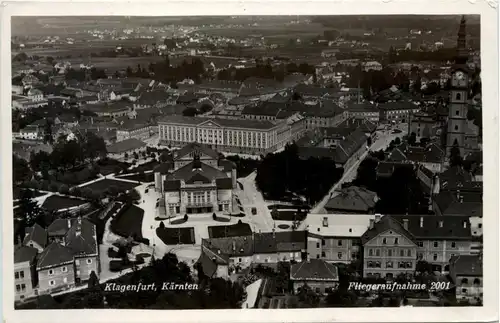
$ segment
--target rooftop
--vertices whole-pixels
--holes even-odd
[[[124,153],[133,150],[142,148],[146,146],[146,143],[138,139],[134,138],[129,138],[111,145],[107,146],[107,149],[108,153],[118,154],[120,153]]]
[[[290,276],[290,280],[308,281],[306,280],[339,281],[338,268],[334,265],[323,260],[319,259],[312,259],[299,263],[291,265]]]

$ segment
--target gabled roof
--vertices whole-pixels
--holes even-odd
[[[254,253],[258,254],[265,253],[288,252],[292,252],[304,250],[306,249],[307,235],[307,231],[285,231],[279,232],[254,233]]]
[[[290,275],[290,279],[293,280],[305,281],[310,280],[333,281],[339,281],[338,269],[336,266],[323,260],[319,259],[312,259],[299,263],[291,265]]]
[[[94,224],[85,219],[79,218],[73,225],[69,230],[66,235],[66,246],[73,250],[74,255],[93,255],[97,254],[98,248],[96,236],[96,229]]]
[[[50,224],[47,230],[49,236],[65,236],[68,231],[71,227],[76,221],[76,219],[72,218],[74,219],[57,219]]]
[[[208,155],[214,159],[218,159],[219,157],[219,153],[206,145],[195,142],[193,142],[184,146],[180,149],[175,152],[175,155],[174,160],[178,160],[190,154],[191,152],[196,151],[202,154]]]
[[[483,209],[482,192],[461,192],[457,193],[450,191],[442,191],[435,196],[434,200],[442,215],[455,215],[478,216],[482,216]]]
[[[73,251],[69,248],[62,245],[56,242],[52,242],[48,247],[43,250],[39,257],[37,266],[37,270],[58,266],[65,264],[69,264],[73,262]]]
[[[365,133],[371,133],[375,131],[377,127],[377,125],[376,125],[367,119],[362,117],[352,117],[347,119],[340,123],[337,127],[343,128],[358,129],[359,129]]]
[[[456,276],[472,276],[483,277],[483,261],[482,256],[478,255],[458,255],[460,256],[455,256],[450,259],[450,263]]]
[[[252,236],[250,235],[248,236],[237,236],[225,238],[218,238],[206,239],[202,241],[204,246],[206,246],[213,251],[218,253],[220,249],[220,254],[224,254],[229,257],[248,256],[253,256],[253,243]]]
[[[362,235],[361,239],[363,245],[370,241],[377,236],[387,231],[392,230],[404,236],[414,243],[416,242],[415,238],[409,231],[405,230],[402,224],[393,217],[389,215],[385,215],[377,222],[375,222],[373,228],[368,230]]]
[[[396,147],[388,154],[387,159],[388,161],[395,162],[403,162],[407,161],[408,158],[407,157],[401,150]]]
[[[335,149],[335,155],[334,160],[338,163],[343,163],[347,162],[352,155],[359,149],[365,144],[366,146],[367,138],[364,132],[358,129],[353,132],[347,137],[339,143]]]
[[[469,216],[454,216],[418,215],[393,215],[391,216],[403,225],[404,220],[408,220],[408,231],[417,239],[421,240],[425,239],[430,240],[439,240],[441,239],[450,240],[471,239],[471,231],[469,219]]]
[[[26,235],[23,241],[24,246],[30,242],[28,241],[32,241],[36,243],[41,247],[43,248],[46,246],[47,242],[47,232],[39,225],[35,223],[32,227],[26,229]]]
[[[38,250],[32,247],[20,245],[16,245],[14,249],[14,262],[15,264],[29,261],[30,263],[34,261],[37,254]]]
[[[167,176],[167,181],[176,180],[183,180],[186,182],[195,181],[199,180],[202,181],[206,180],[211,181],[220,178],[227,178],[227,174],[215,168],[204,163],[200,163],[201,168],[195,168],[195,162],[191,162],[178,169],[171,174]]]
[[[351,186],[341,190],[340,194],[339,194],[328,201],[325,206],[326,209],[343,210],[350,211],[367,212],[375,207],[376,202],[377,194],[364,188],[355,186]]]

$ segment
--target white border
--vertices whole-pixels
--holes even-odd
[[[334,321],[357,322],[390,322],[493,321],[498,320],[498,152],[498,39],[496,10],[489,3],[461,0],[383,1],[271,1],[264,2],[236,1],[187,1],[142,3],[137,1],[69,3],[60,1],[51,3],[31,2],[17,2],[3,3],[1,22],[2,50],[0,70],[2,78],[0,93],[1,138],[0,145],[2,158],[0,175],[2,179],[3,236],[4,316],[5,322],[120,322],[291,322]],[[11,120],[10,99],[11,94],[10,39],[10,17],[18,15],[28,16],[55,15],[69,16],[73,15],[100,16],[104,15],[135,16],[177,16],[200,15],[214,16],[229,15],[327,15],[361,14],[481,14],[481,55],[483,92],[484,156],[484,167],[486,174],[484,178],[484,280],[484,307],[368,308],[333,308],[289,310],[208,310],[155,312],[135,310],[68,310],[60,311],[48,310],[14,311],[13,269],[12,194],[10,188],[12,164]]]

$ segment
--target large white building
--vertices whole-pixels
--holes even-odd
[[[284,120],[280,121],[248,120],[240,120],[176,116],[168,116],[158,122],[160,141],[164,144],[174,146],[182,146],[194,142],[208,145],[222,152],[227,152],[247,154],[263,154],[275,151],[284,147],[287,143],[292,141],[292,127]]]
[[[219,153],[204,145],[192,143],[175,152],[172,160],[159,166],[154,170],[155,180],[155,189],[164,195],[165,212],[167,217],[186,214],[221,212],[233,212],[233,206],[237,206],[233,201],[233,191],[236,187],[236,171],[235,166],[232,162],[220,157]]]

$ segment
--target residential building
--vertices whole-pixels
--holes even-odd
[[[175,116],[169,116],[158,121],[160,138],[161,142],[167,145],[178,146],[194,142],[211,145],[219,151],[252,154],[263,154],[275,151],[283,147],[291,141],[291,137],[290,125],[285,121],[274,122],[257,120],[239,120]]]
[[[456,285],[456,301],[467,300],[474,304],[478,303],[482,304],[483,296],[483,260],[482,255],[459,255],[450,259],[450,275],[454,284]]]
[[[374,61],[364,62],[363,67],[364,71],[368,71],[367,72],[372,70],[377,71],[381,71],[382,69],[382,64],[378,62]]]
[[[417,141],[423,138],[427,138],[430,139],[436,136],[439,129],[441,129],[440,125],[437,123],[436,116],[428,113],[419,112],[410,115],[409,122],[409,134],[415,133]]]
[[[436,215],[452,215],[457,216],[461,215],[468,216],[483,216],[483,201],[481,192],[471,192],[456,190],[458,191],[441,191],[433,196],[433,209]]]
[[[421,147],[402,145],[398,147],[394,148],[388,156],[387,160],[391,162],[409,163],[413,163],[417,165],[421,165],[425,167],[431,171],[435,173],[442,173],[444,165],[445,153],[438,145],[434,143],[430,143],[425,147]]]
[[[219,278],[228,279],[229,275],[229,255],[220,253],[220,249],[214,250],[206,245],[202,243],[201,250],[202,248],[201,254],[197,262],[201,267],[203,274],[210,278]]]
[[[91,104],[87,104],[81,108],[84,110],[91,112],[95,114],[100,117],[109,117],[113,118],[125,116],[128,114],[131,108],[128,103],[124,102],[118,102],[114,103],[109,103]]]
[[[235,206],[233,202],[233,190],[236,186],[236,172],[234,164],[220,157],[217,152],[203,145],[192,143],[179,150],[175,155],[172,162],[155,169],[155,188],[164,195],[166,215],[171,216],[175,215],[203,213],[222,212],[232,213]]]
[[[411,275],[414,273],[416,264],[417,241],[413,235],[404,228],[402,224],[391,216],[382,216],[376,215],[374,220],[370,220],[369,228],[361,237],[363,248],[363,277],[376,277],[380,278],[393,279],[400,274]]]
[[[14,270],[15,300],[16,302],[25,300],[30,297],[34,296],[34,289],[37,285],[36,264],[37,249],[27,246],[18,245],[14,247]]]
[[[309,286],[314,292],[324,295],[336,290],[338,288],[339,280],[338,269],[335,265],[320,259],[310,259],[292,265],[290,272],[290,279],[293,285],[293,290],[295,294],[299,293],[301,288],[305,285]]]
[[[307,246],[307,231],[294,231],[288,232],[285,231],[281,232],[272,232],[254,233],[253,238],[254,245],[253,254],[253,263],[262,264],[275,263],[275,264],[281,261],[294,261],[299,262],[303,260],[303,256],[306,252]]]
[[[375,214],[309,214],[301,226],[306,227],[308,231],[307,254],[312,259],[321,259],[328,262],[348,264],[357,260],[363,259],[361,237],[365,233],[369,227],[370,221],[375,219]]]
[[[127,139],[134,138],[140,140],[145,140],[151,137],[152,133],[150,124],[138,123],[136,121],[132,119],[130,120],[126,120],[120,123],[116,132],[116,141],[119,142]]]
[[[371,103],[367,102],[357,103],[348,104],[347,109],[349,117],[363,118],[373,123],[378,123],[380,118],[380,112],[379,108],[375,105]]]
[[[32,227],[26,228],[25,232],[25,236],[23,240],[23,245],[28,247],[35,248],[38,252],[42,252],[45,247],[46,247],[48,240],[47,232],[38,224],[34,224]]]
[[[393,102],[379,103],[378,107],[380,111],[380,115],[379,122],[398,123],[407,123],[411,115],[416,113],[420,111],[420,107],[412,102],[406,101],[396,101],[398,102]]]
[[[324,205],[328,213],[353,214],[374,213],[375,209],[375,205],[378,200],[378,197],[376,193],[366,189],[366,188],[354,186],[350,186],[332,194],[330,200]]]
[[[40,127],[35,125],[29,125],[19,131],[19,137],[20,139],[33,140],[42,140],[43,138],[43,128]]]
[[[145,151],[147,144],[140,140],[134,137],[122,140],[108,146],[107,147],[108,154],[114,158],[120,159],[126,156],[130,157],[135,153],[139,154]]]
[[[229,275],[242,269],[248,268],[252,264],[253,256],[253,241],[251,235],[242,236],[218,238],[202,239],[202,245],[219,255],[224,255],[224,259],[228,259],[228,269]],[[225,267],[225,264],[221,265]]]

